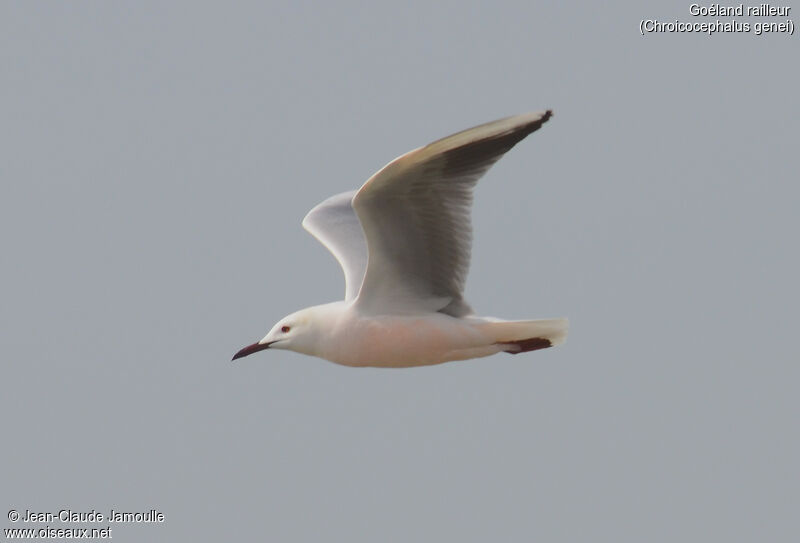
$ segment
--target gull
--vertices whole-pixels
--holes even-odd
[[[500,352],[516,354],[559,345],[566,340],[568,319],[512,320],[476,316],[462,295],[470,262],[472,230],[470,216],[474,186],[487,170],[515,145],[550,119],[551,110],[512,116],[467,129],[411,151],[386,164],[357,190],[335,195],[311,209],[301,225],[319,240],[338,261],[345,275],[345,300],[302,309],[280,320],[263,339],[236,352],[233,361],[266,349],[285,349],[354,367],[415,367],[488,356]]]

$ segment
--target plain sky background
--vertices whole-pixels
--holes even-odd
[[[798,186],[800,50],[796,36],[739,34],[638,34],[641,18],[693,22],[686,2],[549,3],[527,2],[1,2],[0,7],[0,177],[0,228],[2,243],[0,504],[6,509],[163,511],[164,525],[114,527],[114,541],[556,542],[795,541],[799,537],[800,473]],[[265,352],[231,364],[232,353],[263,336],[279,317],[303,307],[342,298],[344,281],[334,260],[299,224],[309,208],[334,193],[358,187],[370,174],[401,153],[461,129],[507,115],[553,107],[554,119],[511,151],[478,185],[474,210],[475,241],[466,297],[481,314],[512,318],[570,317],[572,329],[566,346],[514,357],[507,355],[409,370],[352,369],[288,352]]]

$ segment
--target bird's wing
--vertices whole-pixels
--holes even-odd
[[[392,161],[371,177],[354,196],[352,206],[360,220],[368,249],[367,267],[356,302],[359,309],[375,314],[438,311],[455,316],[462,316],[473,312],[462,296],[469,266],[472,234],[470,214],[473,188],[481,176],[514,145],[543,125],[552,115],[550,110],[509,117],[468,129],[407,153]]]
[[[367,247],[362,228],[352,206],[352,200],[357,191],[350,191],[330,197],[316,206],[307,214],[302,223],[303,227],[323,244],[333,255],[342,267],[345,277],[345,299],[349,301],[355,298],[359,291],[367,264]]]

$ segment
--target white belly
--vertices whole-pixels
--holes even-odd
[[[433,314],[421,316],[372,316],[365,318],[354,316],[339,322],[321,348],[320,356],[331,361],[348,366],[404,367],[428,365],[486,356],[499,352],[503,349],[471,322],[441,314]]]

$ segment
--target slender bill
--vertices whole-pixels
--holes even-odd
[[[252,354],[266,349],[273,343],[271,342],[263,344],[255,343],[244,348],[239,351],[233,356],[232,361]]]

